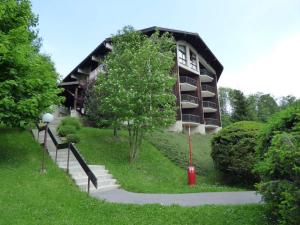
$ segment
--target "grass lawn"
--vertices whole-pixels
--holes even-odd
[[[212,180],[205,178],[207,177],[203,174],[197,177],[198,181],[196,186],[191,188],[187,184],[187,174],[186,170],[179,167],[174,164],[152,145],[148,141],[144,141],[138,160],[132,164],[129,163],[129,147],[125,131],[119,133],[119,137],[113,137],[111,129],[82,128],[79,132],[81,141],[77,146],[89,164],[102,164],[106,166],[113,175],[119,182],[124,189],[136,192],[161,193],[205,192],[226,191],[233,191],[242,190],[239,188],[215,184]],[[207,164],[207,168],[213,171],[211,159]],[[207,153],[203,153],[208,162],[209,154]],[[177,141],[175,135],[173,140]]]
[[[62,170],[58,169],[48,157],[46,161],[47,171],[46,175],[40,175],[39,171],[41,159],[41,147],[33,139],[28,131],[22,131],[14,129],[6,129],[0,128],[0,225],[25,225],[29,224],[50,225],[55,224],[60,225],[71,224],[69,225],[102,224],[173,224],[226,225],[265,225],[266,221],[263,215],[264,205],[224,206],[208,206],[185,208],[177,206],[172,206],[166,207],[158,205],[147,205],[143,206],[133,205],[125,205],[108,203],[88,197],[86,193],[80,192],[71,180]]]

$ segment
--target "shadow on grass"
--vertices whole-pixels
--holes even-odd
[[[30,133],[24,129],[14,128],[0,128],[0,166],[7,167],[16,167],[23,163],[25,163],[29,160],[29,156],[30,150],[36,149],[39,145],[33,141],[32,140],[33,137],[30,137]]]

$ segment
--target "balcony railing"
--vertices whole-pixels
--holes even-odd
[[[196,104],[198,104],[198,98],[194,96],[185,94],[182,94],[181,97],[181,102],[188,102]]]
[[[208,125],[212,125],[219,126],[218,120],[217,119],[209,118],[205,118],[205,124]]]
[[[180,83],[187,83],[192,85],[197,86],[197,81],[196,80],[186,76],[180,76]]]
[[[182,121],[185,122],[200,123],[200,117],[196,115],[188,114],[182,114]]]
[[[207,107],[215,109],[217,108],[217,104],[213,102],[209,101],[203,101],[203,107]]]
[[[212,74],[205,69],[201,68],[203,69],[200,69],[200,75],[206,75],[212,78],[214,78]]]
[[[214,93],[215,92],[215,88],[209,85],[202,85],[202,91],[209,91]]]

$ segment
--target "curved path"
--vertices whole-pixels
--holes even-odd
[[[216,192],[196,193],[174,194],[154,194],[136,193],[130,192],[120,189],[115,189],[109,191],[103,192],[99,192],[95,191],[90,193],[93,197],[115,203],[134,204],[151,204],[172,205],[189,206],[212,205],[244,204],[253,204],[262,203],[262,196],[253,191],[235,192]]]

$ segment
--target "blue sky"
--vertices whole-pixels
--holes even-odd
[[[300,70],[298,66],[300,58],[300,0],[214,0],[210,1],[198,0],[163,0],[142,1],[132,0],[122,1],[112,0],[108,1],[94,0],[32,0],[33,10],[39,17],[39,25],[40,35],[43,39],[43,51],[50,55],[55,63],[57,71],[64,77],[103,40],[126,25],[131,25],[138,29],[154,26],[158,26],[177,29],[199,33],[202,38],[224,66],[224,71],[218,84],[243,90],[247,94],[259,91],[272,94],[278,96],[292,94],[300,97],[300,90],[296,82],[300,83]],[[286,86],[284,81],[296,81]]]

